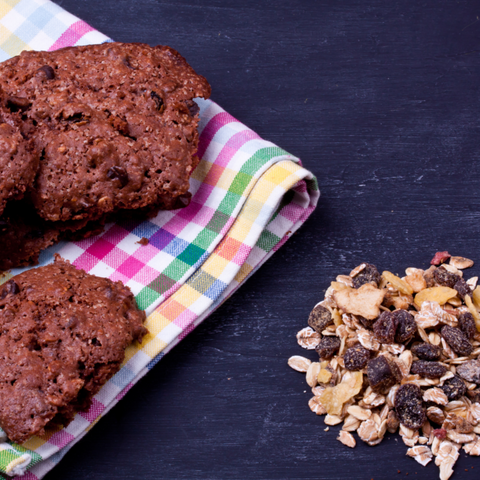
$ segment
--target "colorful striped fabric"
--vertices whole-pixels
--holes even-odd
[[[129,347],[122,368],[96,395],[88,412],[78,414],[67,427],[49,430],[45,436],[32,438],[21,446],[9,443],[0,432],[0,471],[27,480],[41,479],[63,456],[113,405],[175,345],[208,316],[272,255],[307,218],[315,208],[319,195],[316,180],[313,175],[302,167],[299,160],[273,144],[264,140],[211,101],[200,100],[200,133],[199,156],[201,160],[191,179],[192,202],[186,209],[162,212],[154,219],[142,222],[128,221],[108,225],[103,235],[78,242],[58,244],[41,254],[41,264],[50,263],[56,251],[76,266],[94,274],[122,281],[132,289],[140,307],[147,311],[148,334],[143,342]],[[66,46],[105,42],[110,40],[83,22],[47,0],[0,0],[0,60],[7,59],[25,49],[51,50]],[[1,278],[5,281],[21,270],[16,270]],[[138,243],[143,236],[150,242],[145,246]]]

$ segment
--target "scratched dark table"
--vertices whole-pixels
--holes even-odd
[[[175,0],[56,0],[60,5],[116,40],[166,44],[176,48],[212,84],[212,98],[240,121],[293,154],[318,177],[322,195],[318,208],[304,226],[231,298],[173,350],[74,448],[45,479],[211,479],[437,479],[439,469],[432,463],[425,468],[404,455],[407,448],[397,436],[388,435],[381,445],[371,448],[359,441],[353,451],[336,441],[338,426],[326,432],[322,417],[315,416],[306,405],[311,394],[303,376],[286,366],[289,355],[317,355],[298,347],[294,334],[306,325],[308,314],[333,278],[365,260],[400,274],[409,266],[426,267],[435,250],[445,250],[480,261],[480,87],[480,4],[467,0],[342,0],[305,1],[277,0]],[[480,459],[461,454],[453,479],[473,479],[480,468]],[[473,267],[471,275],[480,273],[480,268]]]

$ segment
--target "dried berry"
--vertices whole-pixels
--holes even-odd
[[[10,281],[6,282],[0,295],[0,300],[5,298],[6,297],[10,294],[14,295],[19,293],[20,289],[16,282],[13,280],[8,280]]]
[[[436,252],[436,253],[430,263],[433,265],[437,265],[437,266],[447,261],[451,256],[448,252],[449,251],[443,251],[441,252]]]
[[[321,305],[317,305],[311,312],[308,319],[308,325],[317,332],[321,334],[324,329],[331,323],[333,322],[332,315],[328,309]]]
[[[410,313],[402,309],[400,309],[393,312],[393,316],[397,319],[397,327],[395,335],[395,342],[399,343],[403,343],[408,341],[414,336],[417,331],[417,325],[414,318]]]
[[[424,378],[428,378],[433,379],[442,377],[446,372],[447,370],[445,366],[437,362],[420,360],[412,363],[410,373],[418,375]]]
[[[341,343],[340,337],[332,336],[326,336],[321,339],[319,343],[315,349],[321,359],[329,359],[337,353],[340,347]]]
[[[456,400],[466,394],[467,388],[465,384],[457,374],[455,376],[445,381],[443,386],[441,387],[448,399],[450,401]]]
[[[408,428],[416,430],[420,428],[424,424],[426,417],[426,412],[423,405],[422,392],[420,388],[416,385],[407,383],[399,387],[395,396],[395,410],[398,418],[401,423]]]
[[[377,340],[381,343],[393,343],[395,339],[395,334],[397,326],[397,319],[392,312],[384,311],[377,320],[373,326],[374,334]]]
[[[433,432],[434,436],[438,438],[439,440],[443,440],[445,439],[447,435],[447,431],[443,428],[439,428],[441,429],[434,429]]]
[[[375,391],[381,391],[390,388],[401,379],[401,373],[395,362],[384,356],[378,356],[378,357],[368,361],[367,366],[367,374],[370,385]]]
[[[452,327],[448,325],[444,325],[442,328],[440,333],[445,340],[455,353],[461,356],[466,356],[470,355],[473,350],[473,346],[470,342],[465,334],[458,328]]]
[[[462,364],[457,367],[457,374],[465,380],[472,383],[480,384],[480,360],[469,360]]]
[[[472,339],[476,332],[476,326],[474,318],[471,313],[465,312],[459,316],[458,320],[458,324],[460,328],[465,335],[468,339]]]
[[[422,344],[417,344],[412,347],[412,353],[417,356],[420,360],[433,361],[437,360],[440,358],[442,350],[440,346],[435,345],[427,343],[420,343]]]
[[[366,263],[364,268],[358,275],[353,278],[353,282],[354,288],[358,289],[363,285],[367,283],[373,283],[376,287],[381,280],[381,276],[377,269],[374,265]]]
[[[441,286],[445,286],[453,289],[456,284],[460,278],[459,276],[448,271],[443,267],[438,267],[433,273],[433,277],[436,283]]]
[[[472,294],[472,290],[463,278],[459,278],[459,279],[454,286],[454,289],[458,291],[458,295],[462,300],[464,299],[466,295],[470,295]]]
[[[370,351],[364,348],[360,343],[349,348],[345,353],[344,358],[344,362],[345,368],[351,371],[357,371],[362,369],[366,366],[368,361],[370,358]]]

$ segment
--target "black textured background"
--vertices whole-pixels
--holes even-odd
[[[303,160],[304,164],[317,175],[322,193],[319,207],[302,229],[239,291],[157,365],[64,459],[46,478],[61,479],[342,479],[438,479],[437,466],[423,467],[405,456],[406,448],[398,437],[390,436],[374,449],[360,443],[354,451],[336,442],[337,426],[325,433],[322,419],[310,412],[307,403],[311,395],[303,377],[286,366],[290,354],[313,354],[298,347],[294,338],[331,279],[366,260],[400,274],[407,266],[426,266],[437,249],[479,260],[479,143],[480,3],[466,0],[322,0],[301,1],[283,0],[177,0],[56,0],[59,4],[116,40],[167,44],[179,50],[198,72],[206,76],[213,88],[213,99],[243,123]],[[480,459],[461,455],[454,478],[473,479],[480,469]]]

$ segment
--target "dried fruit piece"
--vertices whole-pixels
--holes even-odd
[[[384,271],[381,276],[388,282],[397,290],[401,293],[407,295],[411,295],[414,293],[412,287],[406,282],[397,276],[392,273],[388,271]]]
[[[461,314],[458,318],[458,326],[469,340],[473,338],[476,332],[475,320],[471,313],[467,312]]]
[[[437,265],[437,266],[443,263],[448,260],[451,256],[447,251],[442,251],[444,252],[437,252],[434,256],[430,263],[432,264],[430,265]]]
[[[445,340],[455,353],[461,356],[466,356],[470,355],[473,350],[473,346],[468,339],[464,333],[459,329],[445,324],[442,328],[440,333]]]
[[[480,360],[469,360],[462,364],[457,367],[457,374],[465,380],[472,383],[480,384]]]
[[[368,283],[372,283],[377,287],[381,279],[381,277],[376,267],[371,264],[365,263],[365,266],[360,273],[355,276],[353,280],[354,288],[358,289],[363,285]]]
[[[332,336],[324,336],[316,347],[315,349],[321,359],[329,359],[335,355],[338,351],[340,347],[341,343],[340,337]]]
[[[379,308],[383,300],[386,291],[377,288],[368,282],[356,290],[348,287],[340,291],[336,291],[333,293],[333,297],[338,307],[345,313],[349,313],[355,315],[359,315],[371,320],[377,318],[381,312]]]
[[[332,372],[326,369],[322,368],[319,373],[317,377],[317,379],[318,383],[322,383],[324,384],[329,383],[332,377]]]
[[[345,352],[344,357],[344,364],[346,369],[352,371],[357,371],[365,368],[370,357],[370,351],[365,348],[360,344],[358,344],[351,347]]]
[[[472,267],[475,263],[473,261],[464,257],[456,256],[451,256],[449,264],[452,265],[458,269],[464,269]]]
[[[393,343],[395,339],[395,334],[397,326],[397,319],[392,312],[388,311],[384,311],[373,325],[373,329],[375,337],[380,343]]]
[[[416,385],[407,383],[399,387],[395,396],[395,411],[400,423],[409,428],[416,430],[422,426],[426,418],[426,413],[423,405],[422,392],[420,388]]]
[[[466,305],[469,311],[472,315],[475,321],[476,325],[477,331],[480,331],[480,315],[471,298],[468,294],[464,299]]]
[[[439,287],[432,287],[424,289],[415,296],[414,301],[415,305],[420,308],[423,302],[428,301],[432,301],[438,303],[439,305],[443,305],[449,300],[457,296],[457,291],[452,288],[441,286]]]
[[[459,281],[460,277],[457,275],[450,272],[442,266],[436,269],[433,273],[433,277],[435,281],[438,285],[448,287],[453,289],[456,283]]]
[[[453,288],[458,291],[458,295],[462,300],[464,299],[466,295],[471,295],[472,291],[466,281],[462,278],[460,278],[456,283]]]
[[[340,383],[334,387],[327,387],[324,392],[320,396],[320,400],[329,415],[340,415],[344,404],[345,403],[359,393],[363,384],[363,376],[361,372],[347,372],[344,376],[341,383]]]
[[[370,385],[374,391],[381,391],[390,388],[401,379],[401,373],[396,363],[385,356],[381,355],[374,359],[370,360],[367,364],[367,374]]]
[[[332,315],[328,309],[321,305],[317,305],[311,312],[308,319],[308,325],[314,330],[318,333],[321,334],[324,329],[333,322]]]
[[[437,362],[420,360],[412,363],[410,373],[415,375],[419,375],[420,377],[433,379],[437,378],[441,378],[445,374],[447,370],[445,366]]]
[[[397,327],[395,335],[395,342],[400,343],[405,343],[413,337],[417,331],[417,325],[414,318],[410,313],[405,310],[399,310],[393,311],[393,315],[397,321]]]
[[[440,346],[433,345],[428,343],[420,343],[422,344],[417,344],[412,347],[412,353],[416,355],[420,360],[433,361],[437,360],[440,358],[442,350]]]
[[[288,365],[293,369],[300,372],[305,373],[307,372],[309,366],[312,362],[308,359],[304,357],[296,355],[291,357],[288,360]]]

